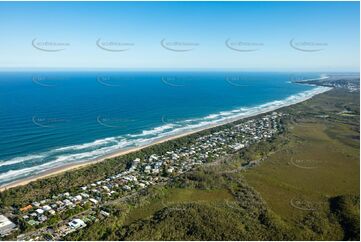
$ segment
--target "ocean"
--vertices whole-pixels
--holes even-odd
[[[326,90],[325,88],[291,83],[296,80],[320,78],[320,73],[304,73],[298,74],[286,73],[220,72],[139,72],[98,72],[94,71],[84,72],[79,71],[43,72],[0,72],[0,186],[62,166],[96,159],[123,149],[141,146],[151,143],[160,138],[179,134],[237,118],[249,116],[301,101]]]

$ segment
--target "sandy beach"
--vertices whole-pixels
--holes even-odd
[[[142,146],[132,148],[124,150],[107,155],[95,160],[86,161],[81,163],[72,164],[66,165],[49,170],[34,176],[22,179],[0,186],[0,191],[19,186],[25,185],[33,181],[53,176],[68,171],[83,168],[83,167],[98,163],[108,159],[120,156],[134,152],[138,151],[147,147],[165,142],[170,140],[179,138],[185,136],[207,129],[211,128],[213,127],[206,127],[208,128],[198,130],[177,135],[164,138],[150,144]]]
[[[33,181],[57,175],[64,172],[82,168],[105,160],[138,151],[147,147],[165,142],[189,135],[198,132],[220,126],[240,120],[256,116],[262,114],[275,111],[279,109],[299,103],[307,100],[317,95],[325,92],[330,90],[332,88],[325,88],[321,91],[317,92],[310,96],[299,100],[292,103],[285,104],[281,106],[273,108],[265,109],[253,114],[240,117],[232,118],[227,119],[221,122],[196,129],[182,133],[160,138],[146,145],[141,146],[122,150],[102,157],[97,159],[88,161],[80,162],[50,169],[39,174],[22,179],[0,186],[0,191],[19,186],[25,185]]]

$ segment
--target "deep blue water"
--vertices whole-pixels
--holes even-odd
[[[249,114],[265,107],[260,105],[278,100],[289,101],[288,97],[316,88],[314,87],[290,83],[291,80],[299,79],[318,78],[319,74],[307,74],[297,75],[285,73],[187,72],[47,72],[19,73],[3,72],[0,76],[0,185],[35,174],[61,165],[93,159],[120,149],[145,144],[156,138],[211,124],[230,117]]]

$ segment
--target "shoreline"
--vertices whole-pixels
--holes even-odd
[[[124,150],[118,151],[108,155],[106,155],[97,159],[81,162],[74,164],[70,164],[50,169],[39,174],[18,180],[4,185],[0,185],[0,192],[14,187],[26,185],[31,182],[34,181],[55,176],[62,173],[73,170],[80,169],[84,167],[92,165],[106,160],[124,155],[138,151],[147,147],[151,146],[165,142],[195,133],[202,130],[197,130],[199,131],[195,131],[168,137],[165,137],[155,142],[142,146],[131,148]]]
[[[331,90],[333,88],[325,88],[319,92],[315,93],[309,96],[292,103],[285,103],[284,105],[263,110],[256,113],[240,117],[229,118],[218,123],[212,124],[206,126],[191,130],[178,134],[171,135],[159,138],[148,144],[136,147],[125,149],[120,150],[93,160],[90,160],[73,164],[64,165],[62,166],[53,168],[35,175],[20,179],[0,186],[0,192],[12,188],[26,185],[34,181],[47,178],[61,174],[66,172],[83,168],[87,166],[93,165],[106,160],[124,155],[138,151],[148,147],[166,142],[172,140],[193,134],[199,132],[217,127],[238,121],[244,119],[253,117],[270,112],[276,111],[280,109],[300,103],[310,99],[317,95],[324,93]]]

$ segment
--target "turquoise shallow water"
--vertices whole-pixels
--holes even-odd
[[[285,73],[203,72],[32,72],[2,72],[0,76],[0,184],[4,184],[42,172],[62,165],[95,159],[121,149],[143,145],[151,142],[157,138],[172,135],[224,121],[231,118],[248,116],[258,112],[291,103],[314,94],[315,87],[291,83],[291,81],[302,79],[317,78],[319,74],[304,73],[300,75]]]

